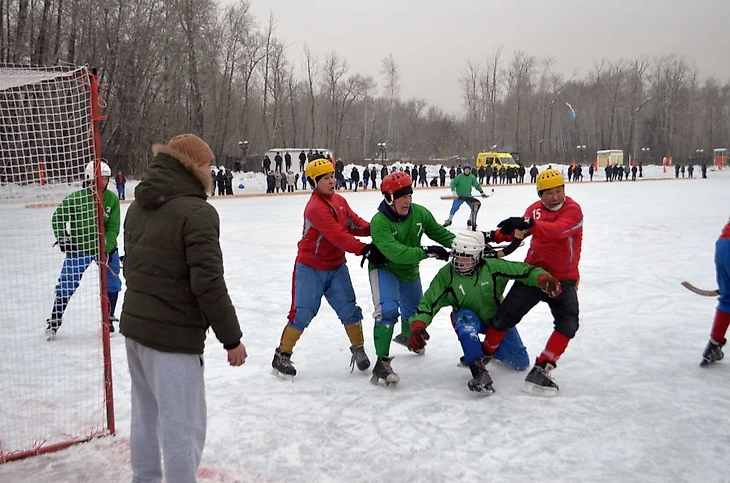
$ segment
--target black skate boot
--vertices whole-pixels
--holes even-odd
[[[724,358],[724,354],[721,348],[726,344],[723,342],[718,342],[711,338],[708,342],[703,352],[702,359],[699,366],[704,366],[721,360]]]
[[[350,350],[352,354],[351,361],[351,372],[353,372],[356,365],[359,370],[363,371],[367,370],[370,366],[370,361],[364,349],[363,344],[358,346],[351,346]]]
[[[484,360],[480,358],[475,361],[469,367],[473,377],[468,383],[468,387],[470,391],[476,392],[487,396],[492,395],[495,391],[493,387],[493,381],[485,366]]]
[[[452,220],[448,220],[448,218],[443,224],[442,226],[447,227],[451,225],[452,224]]]
[[[399,377],[393,370],[391,366],[392,357],[379,357],[377,360],[372,372],[371,383],[377,385],[381,383],[387,386],[396,385],[399,381]]]
[[[47,327],[45,331],[46,336],[48,341],[54,340],[57,332],[62,324],[62,319],[57,319],[49,318],[45,321],[47,322]]]
[[[549,374],[556,366],[548,361],[546,361],[540,364],[536,364],[528,374],[525,379],[524,393],[525,392],[538,395],[551,397],[556,395],[559,389],[558,386]]]
[[[278,347],[275,351],[274,357],[272,361],[273,374],[286,379],[293,378],[297,372],[291,361],[292,352],[282,352]]]

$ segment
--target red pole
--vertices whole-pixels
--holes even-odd
[[[112,373],[112,368],[109,329],[109,318],[110,304],[107,291],[107,271],[108,261],[106,251],[105,242],[103,192],[98,188],[102,185],[101,166],[101,151],[100,122],[103,118],[100,113],[99,96],[99,86],[95,68],[90,72],[92,136],[94,151],[94,159],[96,186],[94,194],[97,207],[97,215],[99,230],[99,251],[98,255],[99,261],[100,294],[102,315],[102,342],[104,362],[105,400],[107,412],[107,425],[111,434],[115,434]]]

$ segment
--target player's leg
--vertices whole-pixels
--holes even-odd
[[[460,207],[464,202],[464,200],[460,198],[456,198],[458,199],[453,200],[451,209],[448,218],[442,225],[446,227],[451,225],[453,221],[453,217]]]
[[[354,290],[347,265],[343,263],[332,271],[330,277],[325,286],[324,295],[329,304],[337,314],[345,329],[350,342],[351,360],[351,369],[356,365],[360,371],[364,371],[370,367],[370,362],[364,349],[364,337],[362,327],[362,310],[357,304]]]
[[[327,272],[309,267],[300,263],[296,263],[294,269],[292,277],[292,301],[287,323],[282,332],[280,343],[276,349],[272,363],[272,367],[277,375],[290,376],[296,375],[296,370],[291,361],[292,351],[303,332],[317,313],[321,304],[321,298],[324,292],[324,286]]]
[[[121,272],[121,265],[118,250],[115,250],[108,255],[107,264],[107,293],[109,300],[109,318],[110,324],[109,328],[110,332],[114,332],[114,322],[118,322],[118,319],[115,315],[115,311],[118,297],[122,287],[120,276]]]

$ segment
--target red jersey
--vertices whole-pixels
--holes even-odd
[[[583,230],[583,216],[580,205],[567,196],[564,203],[558,211],[549,211],[540,200],[534,203],[526,210],[524,217],[534,218],[534,225],[528,230],[531,236],[531,244],[524,262],[544,269],[559,280],[579,280],[579,273],[578,266],[581,253]]]
[[[370,236],[370,224],[353,212],[344,198],[337,194],[327,197],[314,192],[304,210],[303,236],[298,245],[297,262],[319,270],[331,270],[345,262],[345,251],[360,255],[366,244],[358,240],[354,236]]]
[[[720,239],[726,239],[730,238],[730,220],[724,227],[719,238]]]

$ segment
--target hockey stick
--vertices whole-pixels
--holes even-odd
[[[711,297],[715,297],[720,295],[719,289],[713,290],[706,290],[698,288],[689,282],[684,281],[680,284],[690,291],[696,294],[703,296]]]
[[[452,195],[444,195],[439,197],[441,198],[439,199],[445,200],[449,200],[464,199],[465,201],[476,197],[463,197]],[[483,198],[488,198],[494,194],[494,188],[492,188],[490,193],[486,194],[487,195]]]

